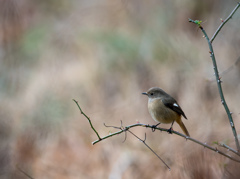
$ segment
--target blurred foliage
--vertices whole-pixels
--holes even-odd
[[[207,44],[200,31],[188,22],[188,18],[199,19],[210,37],[221,22],[220,18],[224,19],[236,5],[236,1],[191,1],[121,0],[117,1],[75,0],[70,1],[60,0],[45,1],[41,0],[0,0],[0,97],[1,101],[0,124],[0,178],[27,178],[15,166],[17,165],[34,178],[110,178],[115,176],[122,178],[231,178],[238,175],[239,164],[235,164],[218,155],[180,139],[176,136],[139,129],[133,131],[141,137],[147,132],[147,142],[172,168],[171,172],[167,171],[154,156],[135,139],[128,136],[127,141],[122,144],[123,136],[110,139],[91,147],[91,142],[97,138],[88,123],[80,114],[72,98],[77,100],[102,136],[110,131],[101,124],[119,125],[121,119],[124,125],[140,122],[154,124],[147,111],[147,99],[140,94],[153,86],[159,86],[176,98],[181,105],[189,120],[184,122],[193,137],[206,142],[225,142],[234,149],[234,140],[224,110],[221,105],[215,82]],[[233,64],[239,56],[239,39],[240,15],[239,10],[223,29],[213,43],[220,73]],[[240,83],[239,73],[240,64],[235,64],[230,72],[222,75],[223,85],[225,96],[236,122],[236,127],[240,125],[239,119]],[[180,129],[174,125],[175,131]]]
[[[56,99],[59,98],[56,94],[50,92],[46,92],[48,93],[41,95],[41,97],[36,105],[33,110],[28,112],[23,118],[24,119],[22,124],[23,126],[23,131],[26,129],[35,129],[35,133],[36,132],[40,133],[40,135],[47,137],[49,132],[52,135],[59,135],[60,130],[64,122],[64,120],[67,115],[68,111],[68,107],[64,105],[64,100],[60,99]]]
[[[33,64],[37,62],[38,58],[34,58],[37,57],[42,53],[41,49],[43,49],[46,44],[47,36],[48,32],[47,28],[42,27],[42,25],[39,26],[32,29],[29,29],[26,33],[24,37],[23,35],[23,40],[21,44],[22,49],[21,47],[22,53],[23,53],[25,58],[24,58],[23,62],[26,61],[28,62],[26,63],[33,63]]]

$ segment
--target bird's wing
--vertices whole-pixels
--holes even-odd
[[[176,101],[176,100],[171,97],[163,99],[162,100],[163,104],[167,107],[171,109],[181,115],[186,119],[187,119],[187,118],[183,111]]]

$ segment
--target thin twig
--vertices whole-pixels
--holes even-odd
[[[225,70],[221,72],[221,75],[224,75],[230,71],[235,67],[233,66],[237,66],[240,60],[240,57],[238,57],[238,58],[234,63],[234,64],[229,67]]]
[[[77,105],[81,113],[81,114],[85,116],[85,118],[87,118],[90,125],[93,130],[96,134],[99,140],[103,140],[102,139],[98,133],[93,126],[91,121],[89,117],[84,113],[78,103],[74,98],[73,100]]]
[[[160,159],[165,165],[169,170],[171,170],[170,168],[165,162],[152,148],[145,142],[146,140],[146,134],[145,132],[145,137],[143,141],[141,138],[140,138],[135,134],[129,130],[131,128],[129,127],[123,127],[122,122],[121,120],[121,125],[120,127],[114,126],[109,126],[104,123],[104,126],[107,127],[111,127],[117,129],[118,129],[123,132],[125,132],[125,138],[124,141],[126,140],[126,134],[127,134],[126,132],[129,132],[130,133],[144,144],[154,155],[158,157],[158,159]],[[113,136],[112,134],[109,135]],[[114,135],[116,135],[115,133]],[[156,129],[156,126],[155,127]]]
[[[203,33],[208,43],[210,51],[210,56],[212,59],[213,67],[215,74],[216,79],[219,93],[220,94],[221,102],[223,105],[228,116],[229,121],[232,129],[235,140],[236,146],[238,150],[239,151],[240,151],[240,147],[238,139],[237,134],[234,123],[232,117],[231,113],[225,100],[222,88],[221,83],[222,82],[220,77],[219,74],[216,61],[215,56],[212,45],[206,32],[202,26],[200,25],[201,21],[189,19],[189,22],[191,22],[198,25],[199,27]]]
[[[240,6],[240,2],[238,2],[238,4],[236,6],[227,18],[223,21],[222,22],[214,34],[210,41],[212,43],[215,38],[218,34],[224,25],[229,21]]]
[[[158,159],[162,161],[169,170],[171,170],[171,169],[159,155],[145,142],[146,140],[146,133],[145,135],[145,139],[143,140],[136,135],[128,129],[127,131],[130,133],[143,143],[154,155],[158,157]]]
[[[195,139],[178,132],[173,130],[172,133],[182,137],[193,142],[203,146],[205,148],[207,148],[228,158],[232,160],[240,163],[240,160],[236,159],[225,153],[221,151],[216,148],[210,146],[206,143],[201,142]],[[140,126],[153,129],[153,126],[145,124],[137,123],[138,124],[134,124],[124,127],[126,128],[121,129],[118,131],[114,133],[108,135],[102,138],[102,140],[109,138],[127,131],[129,131],[129,129],[135,127]],[[161,131],[163,131],[167,132],[168,130],[168,129],[157,127],[154,128]],[[97,141],[92,142],[92,144],[95,144],[101,141],[99,140],[95,140]],[[112,127],[117,128],[119,127],[112,126]]]
[[[101,139],[100,141],[99,139],[92,142],[93,145],[101,141],[101,140],[105,140],[106,139],[116,135],[120,134],[133,127],[140,126],[151,128],[153,129],[153,128],[152,126],[138,123],[136,124],[135,124],[127,126],[123,129],[121,129],[118,127],[112,126],[108,126],[105,124],[103,124],[107,127],[112,127],[120,129],[121,130],[116,132],[115,132],[105,136],[101,138]],[[166,131],[166,133],[168,129],[162,128],[157,128],[162,131]]]
[[[102,137],[97,138],[99,139],[92,142],[93,145],[101,141],[114,136],[122,133],[127,131],[131,128],[135,127],[140,126],[147,128],[155,129],[162,131],[168,132],[168,129],[157,127],[150,125],[138,123],[136,124],[134,124],[124,127],[123,128],[121,123],[121,127],[112,126],[108,126],[105,124],[103,124],[107,127],[112,127],[118,129],[119,131],[112,133],[101,138]],[[223,152],[206,144],[207,143],[203,143],[195,139],[185,135],[176,131],[172,130],[172,133],[182,137],[186,139],[187,140],[189,140],[203,146],[204,147],[216,152],[232,160],[240,163],[240,160],[238,160]],[[91,120],[86,116],[88,115],[84,115],[88,120],[91,126]],[[78,106],[78,103],[74,100]],[[79,106],[80,111],[81,111],[81,108]],[[94,130],[93,126],[92,129]]]
[[[26,176],[31,179],[35,179],[32,177],[24,171],[17,165],[16,164],[16,168],[22,173]]]
[[[230,66],[225,70],[220,73],[220,76],[224,76],[225,75],[229,72],[234,69],[235,65],[236,67],[240,61],[240,57],[238,57],[238,59]],[[210,79],[210,81],[213,81],[215,79]]]
[[[240,156],[240,155],[237,151],[225,144],[224,143],[220,144],[218,142],[218,145],[234,153],[239,156]]]

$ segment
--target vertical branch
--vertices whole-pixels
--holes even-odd
[[[219,94],[220,94],[221,102],[223,105],[228,116],[229,121],[232,129],[235,140],[236,146],[238,150],[238,152],[240,151],[240,147],[238,139],[237,134],[234,123],[232,118],[232,114],[229,109],[224,97],[224,95],[222,89],[221,82],[222,82],[220,77],[219,74],[215,57],[213,49],[212,44],[206,32],[200,24],[202,22],[197,20],[195,21],[194,21],[191,19],[189,19],[189,23],[190,22],[197,24],[203,33],[208,43],[208,44],[210,51],[210,56],[212,60],[213,66],[214,71],[217,83]]]

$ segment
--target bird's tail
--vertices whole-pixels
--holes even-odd
[[[181,119],[181,117],[178,121],[177,119],[176,121],[179,125],[185,134],[186,135],[190,137],[190,135],[187,129]]]

